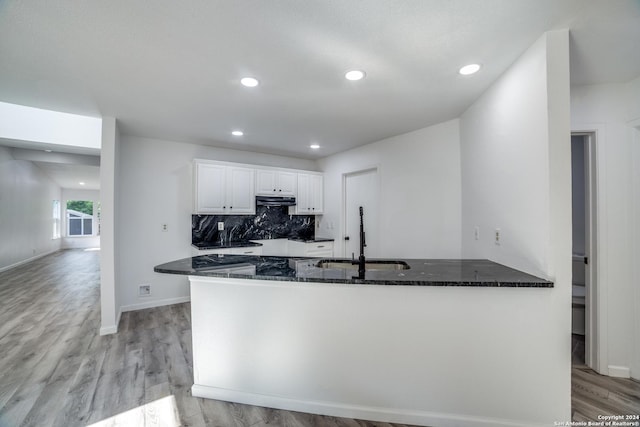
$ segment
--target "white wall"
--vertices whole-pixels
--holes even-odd
[[[640,334],[634,333],[634,311],[640,310],[640,304],[634,298],[638,284],[634,279],[634,271],[640,254],[634,252],[634,242],[640,236],[633,236],[634,220],[637,226],[638,216],[633,214],[634,202],[640,196],[634,192],[633,179],[633,162],[634,146],[632,120],[640,118],[640,78],[627,84],[608,84],[571,87],[571,126],[573,131],[596,131],[596,153],[598,214],[598,247],[597,278],[599,311],[598,321],[603,331],[600,344],[600,362],[596,369],[606,375],[629,377],[631,373],[631,366],[635,363],[633,376],[640,377],[640,363],[634,347],[640,339]]]
[[[506,365],[517,364],[517,368],[507,374],[525,388],[538,387],[538,393],[548,398],[546,407],[538,409],[538,422],[551,422],[570,419],[570,355],[571,259],[571,161],[569,129],[569,60],[568,31],[547,32],[521,56],[460,118],[462,174],[462,253],[464,258],[485,258],[551,279],[555,284],[553,289],[540,290],[546,300],[535,312],[522,310],[519,316],[540,316],[536,327],[520,335],[521,342],[512,342],[513,346],[529,345],[539,349],[520,359],[502,353],[494,355]],[[506,392],[515,406],[528,407],[533,403],[516,389],[492,389],[491,394]],[[496,227],[501,229],[501,245],[495,245],[493,231]],[[495,290],[498,295],[521,291],[517,289]],[[495,308],[488,304],[485,316],[493,316]],[[480,227],[480,239],[475,241],[474,229]],[[522,298],[532,298],[524,293]]]
[[[120,136],[115,117],[104,117],[102,121],[102,141],[100,171],[101,205],[101,254],[100,258],[101,280],[101,322],[100,335],[116,333],[121,312],[121,305],[118,287],[120,271],[116,255],[118,250],[117,231],[119,226],[117,210],[121,177],[119,172],[120,168],[119,162]]]
[[[185,276],[180,276],[154,273],[153,267],[169,261],[191,256],[192,172],[192,159],[197,158],[310,170],[317,170],[314,161],[167,141],[132,137],[123,135],[118,160],[120,182],[118,187],[117,228],[117,254],[119,265],[118,290],[123,310],[131,310],[187,300],[189,293],[188,283]],[[152,295],[148,297],[138,297],[139,284],[150,284]],[[168,224],[168,232],[161,232],[161,224]]]
[[[62,239],[62,248],[100,248],[100,238],[97,234],[98,232],[98,223],[97,206],[100,201],[100,194],[99,190],[89,190],[67,189],[62,189],[62,225],[61,229]],[[66,208],[67,202],[71,200],[93,201],[93,221],[92,230],[93,234],[90,236],[67,236]]]
[[[61,243],[60,239],[53,240],[52,201],[61,199],[61,189],[46,175],[30,161],[15,160],[12,156],[9,148],[0,146],[0,271],[33,258],[58,250]]]
[[[381,254],[385,257],[422,258],[460,258],[460,217],[461,213],[459,123],[457,119],[447,122],[383,140],[325,158],[318,162],[321,169],[325,174],[324,189],[325,210],[318,235],[336,238],[336,256],[343,256],[343,201],[341,196],[343,192],[343,175],[377,166],[380,183],[380,211],[378,216],[381,222],[379,226]],[[331,223],[336,224],[332,230],[326,227]]]

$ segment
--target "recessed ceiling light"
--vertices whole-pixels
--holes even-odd
[[[239,130],[234,130],[236,131],[232,131],[232,135],[237,136],[243,136],[244,134],[243,132]]]
[[[365,72],[360,70],[350,70],[352,71],[348,71],[345,75],[345,78],[349,80],[355,81],[363,79],[365,76]]]
[[[469,64],[460,68],[459,73],[462,75],[468,75],[476,73],[480,68],[480,64]]]
[[[44,150],[45,152],[50,153],[53,151],[51,150],[48,149]]]
[[[320,147],[320,145],[315,143],[313,144],[311,144],[310,147],[312,149],[319,149]]]
[[[258,80],[252,77],[245,77],[240,80],[241,84],[247,87],[253,87],[258,86],[259,82]]]
[[[84,186],[85,184],[85,182],[79,182],[79,186],[80,185]]]

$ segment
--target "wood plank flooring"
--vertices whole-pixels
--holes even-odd
[[[192,379],[190,314],[189,303],[123,313],[118,334],[99,337],[99,253],[67,249],[0,274],[0,427],[33,426],[139,425],[190,426],[321,426],[334,427],[391,426],[391,424],[315,415],[195,398],[190,395]],[[634,381],[602,377],[583,367],[574,367],[572,401],[574,420],[596,420],[597,415],[612,415],[640,413],[640,384]]]

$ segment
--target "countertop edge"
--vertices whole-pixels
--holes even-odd
[[[491,288],[553,288],[555,287],[553,282],[541,280],[542,281],[520,282],[507,281],[485,282],[461,281],[418,281],[373,280],[353,279],[317,278],[303,278],[279,276],[262,276],[258,275],[250,276],[240,274],[207,272],[179,272],[172,270],[167,270],[158,268],[154,268],[154,272],[158,273],[209,278],[228,278],[248,280],[258,280],[278,282],[319,283],[354,285],[397,286],[419,287],[423,286],[440,287],[468,287]]]

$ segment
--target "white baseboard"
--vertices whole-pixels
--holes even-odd
[[[608,375],[612,377],[625,378],[630,378],[630,369],[629,367],[610,365],[608,367]]]
[[[190,301],[190,296],[183,297],[179,297],[166,299],[155,300],[151,300],[147,302],[129,305],[121,307],[121,311],[124,312],[140,310],[150,308],[181,303],[188,302]]]
[[[406,410],[395,408],[373,407],[345,404],[333,402],[310,401],[294,399],[281,396],[264,395],[193,384],[192,389],[192,396],[239,403],[265,407],[325,415],[374,421],[418,425],[448,427],[533,427],[549,426],[549,423],[535,423],[528,421],[520,421],[482,417],[477,417],[454,414],[439,413],[422,411]]]
[[[115,320],[115,325],[105,326],[100,328],[100,332],[98,333],[102,336],[103,335],[115,334],[118,330],[118,327],[122,313],[122,310],[120,310],[117,315],[116,322]]]
[[[19,266],[30,262],[40,258],[54,253],[62,249],[56,249],[51,251],[43,253],[37,255],[32,257],[4,267],[0,268],[0,272],[3,272]]]

